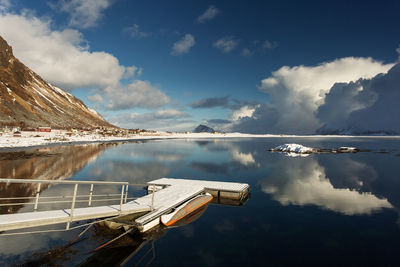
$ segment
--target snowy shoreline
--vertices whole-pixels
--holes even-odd
[[[134,134],[122,136],[104,136],[93,133],[86,133],[69,136],[63,131],[54,130],[50,133],[26,132],[22,132],[21,137],[15,137],[10,133],[0,135],[0,151],[17,149],[59,145],[70,145],[92,143],[124,142],[131,141],[153,140],[168,139],[212,139],[235,138],[363,138],[386,139],[400,139],[400,136],[359,136],[337,135],[288,135],[254,134],[232,133],[215,133],[172,133],[160,132],[156,133]]]

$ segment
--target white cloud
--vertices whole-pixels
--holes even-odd
[[[126,128],[140,128],[157,130],[164,131],[183,131],[194,128],[196,122],[187,118],[191,117],[189,114],[183,111],[172,109],[161,109],[153,112],[141,113],[129,113],[123,114],[110,118],[111,123],[116,123]]]
[[[103,98],[100,94],[96,93],[96,94],[88,96],[89,101],[93,102],[94,103],[100,103],[100,104],[104,102]]]
[[[0,0],[0,12],[4,12],[8,10],[10,8],[11,4],[9,0]]]
[[[189,116],[186,112],[178,110],[172,109],[163,109],[152,112],[141,114],[132,114],[130,117],[136,121],[144,122],[155,119],[163,119],[161,120],[167,119],[171,119],[189,117]]]
[[[263,42],[262,47],[264,49],[273,49],[277,47],[278,46],[277,42],[274,41],[272,42],[268,40],[267,40]]]
[[[396,53],[397,51],[399,58],[399,62],[400,60],[400,46],[396,49]]]
[[[195,40],[194,36],[190,34],[186,34],[182,39],[173,44],[172,50],[171,53],[172,55],[179,56],[188,53],[191,47],[193,47],[195,44]]]
[[[58,31],[52,30],[50,20],[40,19],[28,13],[18,14],[10,14],[2,13],[0,17],[0,35],[13,47],[14,55],[30,68],[51,83],[69,90],[76,88],[94,88],[94,95],[90,96],[90,101],[104,104],[106,108],[114,109],[123,109],[137,107],[153,108],[161,106],[169,102],[169,97],[146,81],[134,80],[135,73],[141,74],[142,70],[134,66],[124,66],[120,64],[117,58],[107,52],[92,52],[80,31],[69,29]],[[125,79],[131,81],[125,86],[126,81],[121,82]]]
[[[55,4],[55,8],[59,8],[60,10],[69,14],[70,18],[69,25],[79,28],[84,29],[96,26],[103,15],[104,10],[108,8],[112,4],[112,0],[60,0],[56,6]]]
[[[4,14],[0,15],[0,33],[4,38],[13,48],[15,56],[21,60],[26,65],[45,79],[61,87],[69,89],[81,87],[92,87],[99,86],[103,87],[110,86],[116,86],[127,70],[125,66],[120,65],[118,59],[109,53],[103,52],[90,52],[86,42],[79,31],[68,29],[61,31],[53,31],[51,28],[51,21],[47,20],[42,20],[26,13],[20,15],[14,14]]]
[[[168,103],[169,103],[170,99],[167,95],[158,89],[154,87],[151,83],[147,81],[136,80],[126,86],[110,87],[105,88],[104,92],[108,101],[107,108],[112,110],[116,110],[129,109],[133,107],[152,108],[158,108],[163,106]]]
[[[197,18],[197,22],[200,23],[205,23],[207,21],[211,20],[219,14],[220,12],[215,6],[211,5],[212,6],[209,6],[207,10],[201,15]]]
[[[244,48],[243,50],[242,48],[241,55],[243,56],[247,56],[247,57],[255,55],[253,54],[255,53],[250,50],[246,48]]]
[[[250,131],[264,133],[284,133],[307,134],[312,133],[317,129],[322,126],[321,122],[315,117],[315,113],[319,107],[324,103],[325,96],[336,82],[346,82],[355,81],[361,78],[371,78],[378,74],[387,72],[394,64],[384,64],[378,61],[375,61],[370,58],[359,58],[349,57],[323,63],[317,66],[299,66],[291,67],[285,66],[272,73],[272,75],[261,82],[260,91],[264,92],[269,94],[269,102],[258,107],[254,112],[252,118],[245,118],[233,127],[237,131]]]
[[[235,49],[238,46],[239,42],[234,36],[226,36],[214,42],[213,46],[217,48],[222,50],[225,53],[229,53]]]
[[[144,38],[149,36],[153,33],[149,32],[145,32],[141,31],[139,25],[135,24],[133,24],[133,25],[124,29],[124,32],[128,34],[129,34],[130,37],[140,39],[140,38]]]
[[[233,111],[232,114],[232,120],[235,121],[236,121],[242,118],[248,117],[252,117],[256,108],[259,106],[251,106],[245,105],[238,109]]]

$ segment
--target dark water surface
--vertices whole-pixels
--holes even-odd
[[[0,177],[9,178],[127,181],[131,183],[143,183],[163,177],[199,179],[250,183],[252,189],[251,198],[242,206],[210,205],[203,215],[193,223],[181,227],[169,229],[159,229],[147,235],[132,234],[97,252],[90,252],[103,243],[117,236],[119,232],[100,227],[89,230],[79,243],[68,244],[81,230],[18,236],[0,236],[0,265],[34,266],[47,265],[57,266],[62,265],[102,266],[124,264],[128,266],[141,265],[151,262],[151,266],[173,266],[184,265],[207,266],[285,266],[289,265],[350,266],[400,266],[399,252],[400,248],[400,139],[348,138],[315,138],[305,139],[271,138],[266,139],[189,140],[169,140],[116,144],[96,144],[45,148],[14,152],[0,153]],[[280,153],[271,153],[268,149],[286,143],[297,143],[308,146],[323,148],[336,148],[342,146],[353,146],[369,151],[352,154],[317,154],[304,157],[290,157]],[[31,196],[35,195],[35,187],[0,184],[0,197],[9,197],[17,195]],[[1,213],[9,213],[31,211],[31,204],[0,208]],[[42,188],[42,195],[49,194],[55,187]]]

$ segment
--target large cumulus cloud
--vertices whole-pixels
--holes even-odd
[[[349,57],[323,63],[317,66],[299,66],[291,67],[285,66],[276,71],[269,77],[263,80],[259,89],[263,92],[269,94],[270,99],[268,103],[258,106],[255,110],[251,117],[245,117],[241,119],[233,126],[233,130],[242,132],[265,133],[282,133],[305,134],[312,133],[325,124],[316,116],[317,109],[325,103],[325,95],[330,92],[332,87],[338,82],[345,83],[356,82],[360,79],[369,79],[380,73],[386,73],[394,64],[387,64],[368,58],[359,58]],[[362,101],[361,108],[369,103]],[[360,106],[354,106],[353,110],[360,108]]]
[[[397,64],[389,70],[387,74],[381,74],[371,79],[361,79],[355,82],[336,84],[326,96],[325,103],[318,108],[316,115],[321,121],[325,123],[323,127],[318,130],[322,133],[353,133],[357,134],[368,133],[385,133],[389,134],[400,133],[400,117],[396,115],[400,113],[400,64]]]

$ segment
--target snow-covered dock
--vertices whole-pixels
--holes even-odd
[[[205,191],[204,187],[196,185],[181,185],[177,184],[160,190],[146,196],[135,200],[134,202],[138,204],[143,205],[151,206],[151,202],[155,201],[154,202],[153,211],[135,220],[136,225],[140,231],[144,232],[159,224],[161,215],[168,213],[172,209],[191,199]]]
[[[218,198],[239,200],[248,196],[250,189],[250,185],[243,183],[221,182],[216,181],[194,180],[167,178],[162,178],[148,182],[148,192],[155,192],[154,197],[154,211],[147,214],[135,220],[135,222],[140,231],[146,231],[159,224],[161,215],[168,213],[174,208],[196,196],[204,192],[212,194],[214,198]],[[153,195],[150,194],[142,198],[135,200],[135,202],[141,205],[148,205]]]
[[[71,220],[71,210],[69,209],[21,213],[0,215],[0,231],[12,230],[49,225],[94,219],[98,219],[117,216],[145,212],[150,211],[150,207],[146,205],[140,205],[136,203],[127,203],[122,205],[121,211],[119,205],[79,208],[74,209],[73,216]]]
[[[242,198],[247,196],[250,190],[250,186],[248,184],[244,183],[221,182],[217,181],[195,180],[184,179],[164,178],[159,179],[148,182],[149,185],[152,186],[164,188],[165,187],[175,185],[198,186],[203,187],[207,193],[210,193],[214,197],[238,200]]]
[[[126,203],[122,205],[122,199],[125,195],[124,189],[121,191],[121,205],[113,205],[96,207],[74,208],[71,212],[71,209],[65,209],[0,215],[0,231],[14,230],[63,223],[67,223],[69,229],[69,224],[76,221],[108,218],[112,219],[122,215],[129,215],[146,213],[130,223],[141,231],[146,231],[159,224],[161,215],[165,214],[180,205],[202,193],[209,192],[216,198],[241,199],[249,194],[250,188],[248,184],[210,181],[163,178],[147,183],[149,194]],[[63,181],[73,183],[75,181]],[[88,183],[95,183],[91,181]]]

